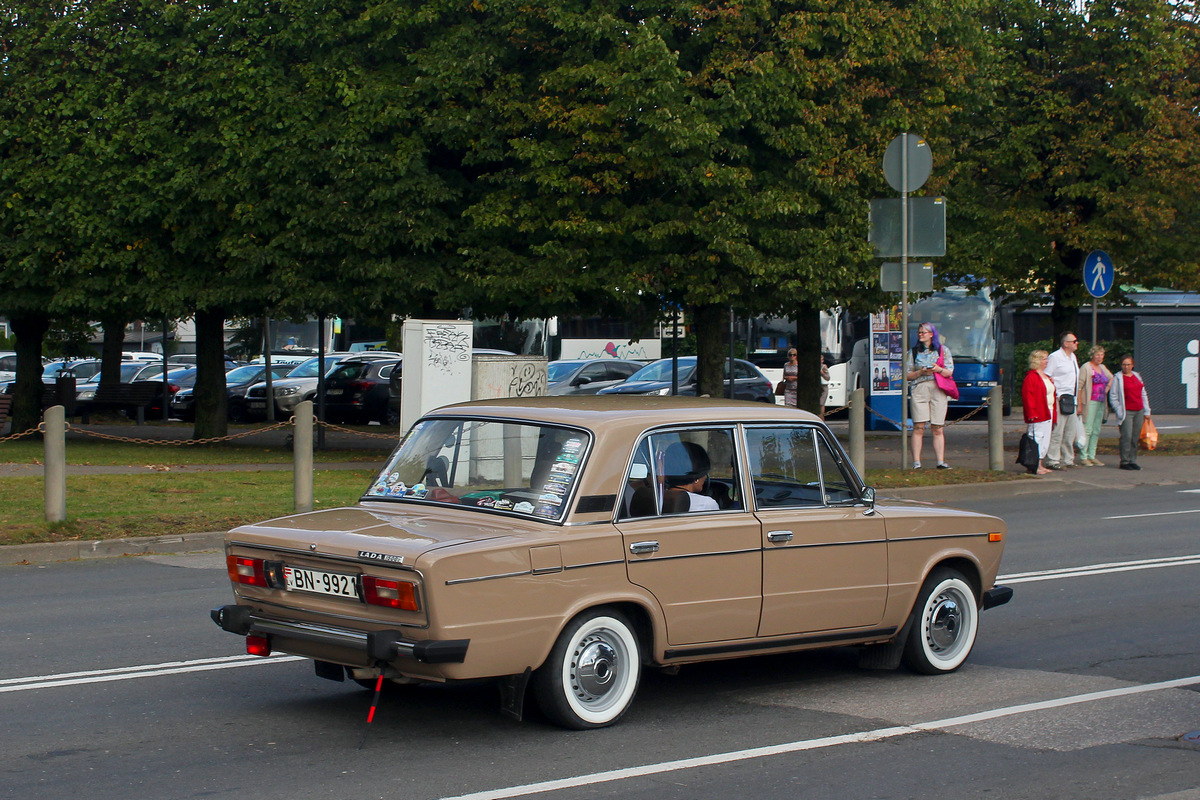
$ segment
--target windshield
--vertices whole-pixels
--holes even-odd
[[[318,377],[320,362],[315,357],[304,362],[288,373],[287,378],[313,378]],[[324,360],[327,366],[327,370],[326,375],[329,375],[336,367],[341,358],[337,357],[326,356]]]
[[[580,366],[584,362],[578,361],[562,361],[560,362],[553,362],[548,365],[548,383],[555,383],[565,379]]]
[[[672,377],[672,359],[663,359],[647,366],[632,375],[628,380],[632,382],[639,381],[670,381]],[[693,355],[692,357],[682,357],[678,359],[678,382],[687,383],[695,367],[696,359]]]
[[[996,345],[993,304],[988,293],[984,291],[977,294],[958,292],[939,293],[913,304],[909,314],[910,328],[910,347],[919,323],[930,322],[936,326],[940,339],[950,350],[955,361],[993,362],[996,358]]]
[[[400,445],[368,491],[367,498],[429,502],[507,512],[553,520],[560,519],[567,506],[590,439],[589,435],[581,431],[546,425],[471,419],[437,419],[420,421]]]
[[[259,375],[263,374],[265,370],[260,366],[249,365],[237,368],[227,373],[226,378],[227,384],[232,384],[243,383],[257,379]]]

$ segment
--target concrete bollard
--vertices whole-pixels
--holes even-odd
[[[43,417],[44,429],[43,437],[44,451],[44,492],[45,518],[47,522],[60,522],[66,520],[65,453],[65,408],[59,404],[46,409]]]
[[[989,390],[987,415],[988,428],[989,469],[993,471],[1004,471],[1003,424],[1003,394],[1001,386],[994,386]]]
[[[294,409],[293,451],[294,455],[294,511],[299,512],[313,511],[313,401],[301,401]]]
[[[865,389],[859,388],[851,392],[848,415],[849,427],[849,455],[852,463],[864,479],[866,470],[865,459]]]

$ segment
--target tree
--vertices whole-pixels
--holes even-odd
[[[1084,297],[1082,265],[1088,251],[1102,248],[1114,258],[1119,284],[1170,285],[1180,289],[1200,288],[1200,233],[1194,223],[1200,200],[1200,120],[1196,113],[1200,77],[1195,5],[1157,0],[1076,3],[1063,0],[1022,0],[995,4],[988,28],[995,48],[994,76],[1006,88],[995,95],[994,104],[977,108],[961,162],[954,169],[953,181],[966,202],[957,205],[955,273],[987,279],[1026,301],[1049,297],[1055,336],[1077,327],[1077,308]],[[1119,287],[1111,297],[1120,302]]]

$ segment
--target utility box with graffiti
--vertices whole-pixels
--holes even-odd
[[[471,400],[543,396],[547,395],[548,379],[548,361],[543,357],[520,355],[502,355],[480,354],[473,357]]]

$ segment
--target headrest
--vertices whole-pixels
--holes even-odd
[[[664,453],[664,473],[667,484],[672,486],[691,483],[700,477],[708,474],[711,469],[711,462],[704,448],[694,442],[676,442],[669,445]]]

